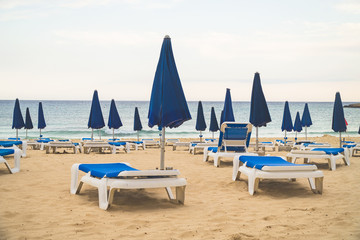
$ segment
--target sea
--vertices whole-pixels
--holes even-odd
[[[47,127],[41,130],[42,136],[57,139],[80,139],[84,137],[91,137],[91,129],[87,127],[90,111],[91,101],[64,101],[46,100],[42,102]],[[138,107],[143,129],[139,134],[140,138],[158,138],[160,133],[157,127],[149,128],[147,119],[149,105],[149,101],[115,101],[123,126],[114,130],[115,137],[124,139],[137,137],[137,132],[133,130],[134,116],[135,107]],[[307,133],[309,137],[328,135],[338,136],[338,133],[333,132],[332,125],[333,102],[308,102],[313,125],[307,128]],[[284,102],[268,102],[268,106],[272,121],[265,127],[259,128],[259,137],[283,137],[285,133],[281,131]],[[188,104],[192,119],[184,123],[177,128],[170,129],[166,128],[166,138],[198,138],[200,133],[195,129],[198,101],[189,101]],[[0,138],[3,139],[16,136],[16,130],[12,128],[12,119],[15,100],[0,100]],[[39,101],[33,100],[20,100],[20,106],[24,120],[25,121],[26,108],[29,108],[34,128],[29,130],[19,129],[18,132],[20,138],[38,138],[41,131],[37,128],[38,116],[38,107]],[[344,108],[345,118],[348,124],[347,132],[342,134],[343,137],[360,136],[358,132],[360,124],[360,108]],[[106,126],[99,130],[94,130],[94,137],[103,139],[112,138],[113,130],[107,127],[110,105],[110,101],[100,101],[101,106],[104,119]],[[233,102],[233,109],[236,122],[249,122],[250,102]],[[202,101],[206,123],[209,128],[210,120],[211,107],[214,107],[218,121],[220,121],[220,113],[223,108],[224,102],[218,101]],[[301,117],[306,102],[289,102],[290,110],[293,122],[298,111]],[[207,129],[201,133],[206,138],[212,137],[212,133]],[[290,139],[295,137],[295,132],[287,132],[287,137]],[[305,137],[304,130],[296,135],[299,137]],[[353,102],[343,102],[344,106]],[[218,137],[218,132],[213,136]]]

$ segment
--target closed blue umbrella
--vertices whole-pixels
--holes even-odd
[[[181,126],[180,125],[184,122],[191,119],[191,117],[182,87],[176,66],[172,50],[171,41],[170,37],[166,35],[163,41],[160,56],[155,75],[152,90],[148,115],[148,126],[152,127],[156,125],[162,128],[161,145],[161,150],[160,169],[164,169],[164,154],[165,128],[168,127],[172,128]]]
[[[214,138],[214,132],[217,132],[219,130],[219,126],[217,120],[214,108],[213,106],[211,109],[210,124],[209,129],[212,133],[212,138]]]
[[[358,134],[360,134],[360,125],[359,127]]]
[[[286,135],[287,131],[290,131],[290,133],[293,129],[293,125],[290,112],[289,107],[288,101],[285,102],[285,103],[283,115],[281,130],[284,131],[285,131],[285,135],[284,140],[285,138],[285,145],[286,143],[287,138]]]
[[[42,102],[39,102],[38,115],[38,128],[40,131],[40,138],[42,137],[41,132],[41,130],[45,128],[46,126],[46,124],[43,111]]]
[[[120,118],[116,105],[114,99],[112,99],[111,102],[109,114],[108,125],[108,127],[113,129],[113,140],[114,138],[114,129],[118,129],[119,128],[123,125]]]
[[[33,129],[33,125],[32,120],[30,114],[29,108],[27,108],[26,111],[25,125],[26,133],[26,139],[27,137],[27,133],[28,129]]]
[[[293,130],[294,130],[296,135],[295,136],[295,141],[297,141],[297,133],[302,131],[302,126],[300,118],[300,116],[299,112],[297,112],[294,124],[294,126]]]
[[[18,140],[18,129],[20,129],[24,127],[25,126],[23,118],[20,107],[19,99],[16,99],[13,114],[13,118],[12,129],[16,128],[16,140]]]
[[[312,124],[312,122],[308,106],[308,105],[306,102],[303,113],[301,120],[301,123],[304,128],[305,126],[305,135],[307,141],[307,127],[310,127]]]
[[[220,125],[224,122],[234,122],[235,120],[233,112],[232,103],[231,97],[230,90],[229,88],[226,89],[226,93],[225,100],[223,110],[221,118],[221,122]]]
[[[142,129],[142,126],[139,113],[138,110],[137,106],[136,108],[135,106],[134,121],[134,131],[137,131],[137,139],[139,142],[139,131],[143,130]]]
[[[340,94],[341,93],[337,92],[335,98],[334,106],[333,111],[332,124],[332,128],[335,132],[339,132],[340,142],[340,147],[342,147],[341,144],[341,132],[345,132],[347,128],[346,124],[345,119],[342,102],[341,99]]]
[[[200,136],[200,143],[202,140],[202,130],[203,132],[206,128],[207,127],[206,124],[203,110],[202,103],[200,100],[198,103],[197,117],[196,121],[196,125],[195,129],[200,132],[199,138]]]
[[[92,128],[92,133],[91,138],[93,141],[93,129],[100,129],[104,127],[105,125],[104,119],[103,117],[101,108],[98,96],[98,94],[97,90],[95,90],[93,96],[91,108],[89,118],[88,124],[88,128]],[[100,138],[101,140],[101,135]]]
[[[266,100],[262,90],[261,82],[259,73],[255,73],[252,90],[251,101],[250,114],[250,118],[249,120],[252,125],[256,127],[256,152],[258,149],[258,127],[266,126],[267,123],[271,122],[271,119]]]

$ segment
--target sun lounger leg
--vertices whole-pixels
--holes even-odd
[[[71,183],[70,190],[71,194],[75,194],[79,193],[77,191],[80,191],[80,189],[78,190],[77,184],[78,184],[79,167],[79,164],[73,164],[71,168]]]
[[[170,200],[174,200],[175,199],[173,195],[172,191],[170,187],[165,187],[165,189]]]
[[[219,167],[220,165],[219,157],[217,155],[215,156],[214,157],[214,165],[215,167]]]
[[[108,203],[108,207],[110,207],[112,205],[114,198],[115,192],[118,191],[119,193],[120,189],[110,188],[109,195]]]
[[[176,187],[176,199],[179,204],[184,204],[185,198],[185,186],[180,186],[182,187]]]
[[[22,157],[26,157],[27,143],[27,141],[23,141],[22,144],[21,151],[22,149]]]
[[[239,162],[239,157],[234,157],[233,162],[233,171],[232,180],[235,181],[239,179],[240,178],[240,174],[241,172],[239,170],[240,160]]]
[[[107,209],[109,204],[108,205],[107,192],[107,179],[105,178],[101,178],[103,179],[99,180],[98,190],[99,202],[99,207],[104,210],[106,210]]]
[[[257,180],[256,180],[255,174],[255,170],[251,169],[253,170],[249,171],[248,178],[248,190],[251,196],[252,195],[253,195],[255,191],[256,187],[257,189],[256,183],[258,186],[259,181]],[[256,182],[257,181],[257,184]]]
[[[350,159],[349,161],[350,157],[350,151],[353,151],[350,149],[346,148],[344,154],[344,156],[343,160],[345,164],[349,166],[350,164]]]
[[[323,177],[318,177],[320,178],[315,178],[315,180],[314,182],[314,178],[308,178],[309,183],[312,191],[314,192],[312,193],[318,194],[322,194],[323,188]]]
[[[331,155],[329,159],[329,164],[330,170],[335,171],[336,169],[336,159]]]

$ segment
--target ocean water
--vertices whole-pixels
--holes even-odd
[[[47,126],[42,132],[43,137],[48,137],[57,139],[62,138],[78,139],[91,136],[91,130],[87,126],[91,105],[91,101],[42,101],[45,118]],[[143,129],[140,133],[140,138],[155,138],[160,136],[157,127],[151,128],[147,126],[148,101],[117,101],[116,104],[123,126],[119,129],[115,130],[116,137],[125,138],[136,138],[136,133],[133,129],[134,108],[138,107]],[[308,130],[308,136],[321,136],[326,134],[338,136],[338,133],[334,133],[331,128],[333,107],[333,102],[310,102],[308,103],[313,125]],[[285,136],[281,129],[284,102],[267,102],[272,120],[266,127],[259,128],[259,137],[281,137]],[[200,135],[195,129],[197,110],[197,102],[189,101],[188,105],[193,119],[186,122],[178,128],[172,129],[166,129],[166,138],[177,138],[184,137],[195,138]],[[16,130],[11,128],[14,104],[15,100],[0,100],[0,139],[16,136]],[[39,138],[39,130],[37,126],[38,101],[28,101],[20,101],[21,110],[25,121],[26,108],[29,108],[34,128],[28,131],[28,138]],[[358,131],[360,123],[360,109],[352,108],[344,108],[345,116],[348,123],[348,131],[342,136],[359,136]],[[233,108],[236,122],[249,122],[250,102],[233,102]],[[207,101],[203,102],[204,116],[209,127],[211,107],[214,107],[219,122],[220,114],[223,107],[223,102],[213,102]],[[301,117],[305,103],[301,102],[290,102],[289,105],[293,121],[295,120],[296,112],[299,111]],[[99,131],[94,129],[94,137],[99,139],[99,133],[104,139],[112,137],[112,130],[106,126]],[[105,122],[107,125],[110,105],[110,101],[100,101]],[[27,130],[19,129],[19,137],[24,138]],[[210,137],[213,135],[207,129],[203,133],[204,137]],[[288,132],[287,135],[290,138],[296,137],[294,132]],[[304,137],[304,129],[302,133],[298,133],[298,137]],[[217,132],[214,136],[218,136]]]

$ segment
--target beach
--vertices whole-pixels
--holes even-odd
[[[224,160],[219,168],[213,167],[213,160],[204,163],[202,154],[193,155],[182,149],[173,151],[171,146],[166,146],[165,166],[176,168],[187,181],[184,206],[169,202],[165,189],[122,190],[115,194],[114,204],[106,211],[98,208],[98,196],[97,189],[85,184],[79,196],[70,194],[70,167],[75,163],[126,162],[139,169],[153,169],[159,166],[160,152],[158,148],[149,148],[128,153],[106,154],[95,153],[85,154],[73,154],[69,153],[49,154],[39,150],[28,150],[27,157],[21,159],[21,172],[10,175],[3,164],[0,168],[0,190],[1,194],[0,227],[0,239],[360,239],[360,164],[359,157],[351,157],[351,166],[347,166],[341,161],[337,161],[336,171],[329,171],[327,160],[312,160],[324,174],[324,187],[323,194],[313,194],[306,179],[298,179],[294,182],[283,180],[261,180],[258,191],[252,197],[248,192],[247,177],[242,175],[240,181],[232,182],[232,159]],[[337,147],[339,137],[326,136],[310,138],[319,142],[328,142]],[[267,155],[285,156],[286,152],[267,152]],[[360,142],[360,138],[353,137],[345,140]],[[261,138],[262,141],[272,141],[276,138]],[[12,165],[14,160],[7,158]]]

